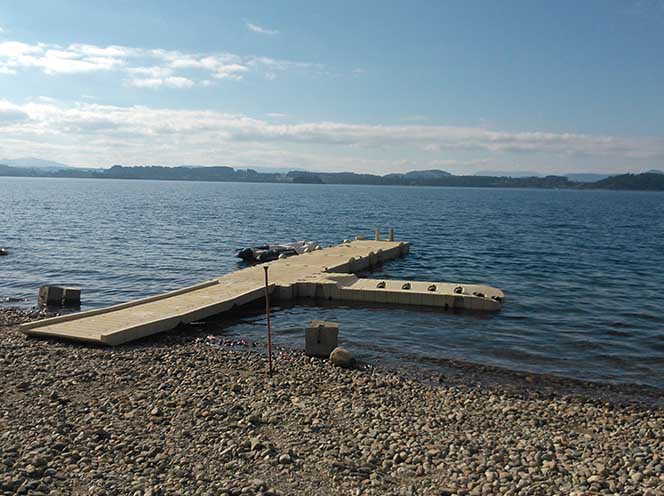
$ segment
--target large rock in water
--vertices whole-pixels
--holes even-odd
[[[330,354],[329,359],[331,363],[339,367],[346,368],[350,367],[353,362],[353,357],[351,352],[341,347],[336,347]]]

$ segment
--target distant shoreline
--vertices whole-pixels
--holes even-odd
[[[262,173],[249,169],[234,169],[230,167],[188,167],[138,166],[134,167],[114,166],[109,169],[66,169],[50,170],[31,168],[14,167],[0,164],[0,177],[74,178],[184,181],[296,184],[396,186],[462,187],[483,188],[506,188],[598,190],[664,191],[664,174],[650,172],[638,174],[625,174],[613,176],[594,182],[575,182],[564,176],[526,177],[515,178],[503,176],[456,176],[444,171],[415,171],[402,174],[389,174],[382,176],[370,174],[346,173],[321,173],[297,171],[291,171],[287,173]]]

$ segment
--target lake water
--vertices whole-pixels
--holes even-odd
[[[13,178],[0,177],[0,245],[8,248],[12,255],[0,258],[0,299],[18,298],[24,301],[5,305],[32,306],[41,283],[82,286],[84,308],[99,307],[182,287],[238,269],[237,248],[266,242],[312,239],[331,245],[359,233],[371,237],[374,226],[394,226],[397,238],[412,242],[410,256],[386,264],[377,277],[487,284],[502,288],[507,296],[502,312],[494,314],[458,313],[383,307],[331,306],[297,306],[274,309],[275,343],[302,347],[302,325],[316,317],[340,322],[342,341],[369,362],[414,364],[435,368],[439,360],[450,358],[520,370],[548,373],[596,381],[664,386],[664,194],[631,192],[297,185]],[[262,339],[265,323],[259,312],[250,312],[214,331],[222,335]]]

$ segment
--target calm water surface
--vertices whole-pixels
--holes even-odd
[[[7,178],[0,177],[0,245],[9,248],[11,256],[0,258],[0,301],[18,297],[24,307],[34,303],[37,287],[44,283],[81,285],[85,308],[99,307],[182,287],[237,269],[236,248],[257,243],[311,238],[328,245],[360,233],[371,237],[374,226],[394,226],[398,238],[413,242],[410,257],[387,263],[378,277],[488,284],[504,289],[507,298],[502,312],[488,315],[381,307],[305,306],[277,308],[273,318],[277,343],[302,347],[302,325],[313,317],[339,321],[343,342],[370,362],[405,363],[434,368],[439,359],[449,358],[599,381],[646,384],[664,389],[664,194],[632,192],[383,187]],[[222,326],[221,334],[258,339],[264,334],[263,317],[254,312]]]

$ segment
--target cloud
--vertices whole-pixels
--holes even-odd
[[[64,49],[56,45],[37,44],[33,45],[15,41],[0,42],[0,70],[11,71],[15,72],[20,69],[35,68],[47,74],[69,74],[100,71],[108,71],[118,68],[124,64],[124,60],[109,46],[106,50],[92,51],[88,45],[72,45]]]
[[[249,31],[261,34],[268,35],[276,35],[280,34],[278,30],[273,30],[265,28],[250,22],[246,22],[246,27]]]
[[[5,153],[19,156],[40,151],[46,156],[68,162],[100,166],[115,163],[158,163],[174,165],[184,163],[213,164],[223,158],[224,163],[240,167],[270,163],[271,156],[274,165],[320,168],[342,168],[372,172],[398,171],[407,168],[439,166],[468,166],[486,158],[512,164],[519,156],[534,164],[555,161],[571,166],[575,158],[581,158],[584,165],[594,161],[608,171],[612,165],[620,170],[639,161],[653,165],[664,159],[664,138],[640,138],[529,131],[509,132],[473,127],[429,125],[374,125],[339,122],[304,122],[293,124],[280,123],[278,114],[268,115],[272,120],[215,111],[156,108],[144,106],[123,107],[82,102],[71,105],[46,100],[17,104],[0,99],[0,119]],[[190,83],[171,81],[169,77],[143,83],[149,88]]]
[[[133,67],[127,68],[127,72],[132,75],[149,77],[154,78],[170,77],[173,73],[173,69],[169,67],[154,66],[146,67],[140,67]]]
[[[214,53],[187,53],[174,50],[137,48],[117,45],[101,46],[85,44],[71,44],[67,46],[41,43],[31,44],[15,41],[0,42],[0,75],[15,75],[24,70],[37,70],[49,76],[80,74],[100,72],[120,72],[125,74],[125,83],[141,88],[169,87],[190,88],[200,81],[202,86],[209,85],[209,80],[241,80],[246,76],[252,74],[260,75],[269,80],[274,79],[279,72],[308,71],[320,72],[322,65],[278,59],[261,56],[243,56],[226,52]]]
[[[2,127],[18,123],[25,121],[29,118],[27,114],[20,110],[12,108],[2,108],[0,105],[0,127]]]
[[[39,45],[35,46],[19,42],[13,41],[9,41],[0,43],[0,57],[15,58],[17,59],[24,56],[37,52],[41,52],[43,50]]]
[[[195,83],[190,79],[184,77],[170,76],[171,77],[157,78],[140,78],[127,80],[127,85],[139,88],[155,88],[164,87],[180,89],[187,88],[191,88]]]

